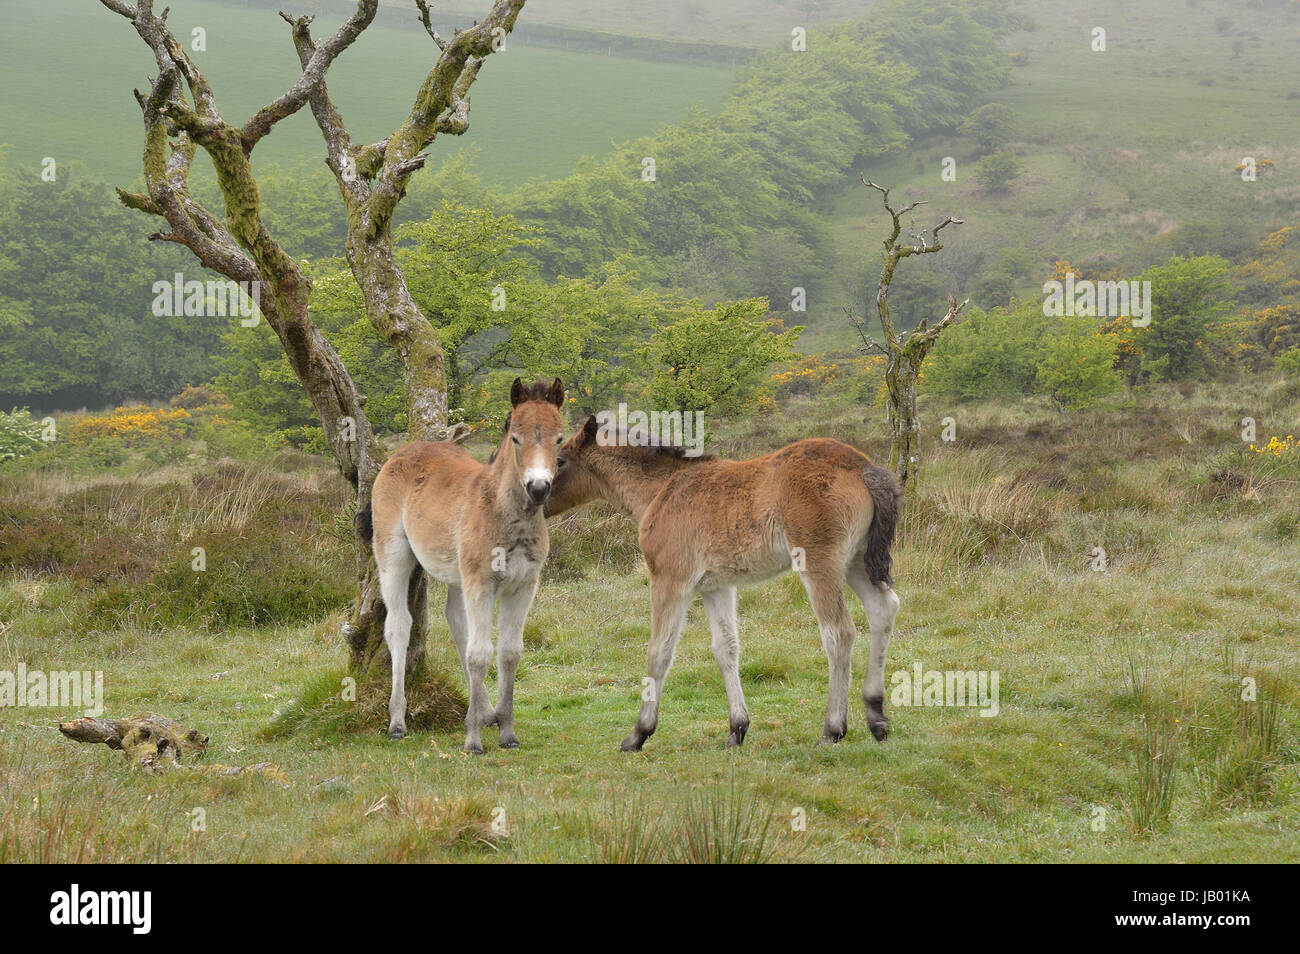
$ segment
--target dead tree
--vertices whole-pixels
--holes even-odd
[[[295,372],[310,397],[341,473],[356,488],[358,508],[366,506],[383,455],[363,409],[365,402],[336,352],[308,316],[311,282],[266,228],[250,154],[277,123],[309,105],[324,138],[327,163],[337,180],[348,221],[346,256],[363,295],[369,320],[402,357],[412,439],[460,438],[462,430],[448,427],[444,354],[436,329],[415,304],[394,255],[392,222],[410,177],[427,160],[424,151],[439,134],[460,135],[468,127],[468,93],[484,61],[512,29],[525,0],[495,0],[486,19],[445,39],[433,29],[426,0],[415,0],[419,18],[437,49],[437,59],[416,93],[409,115],[389,137],[371,144],[354,143],[326,88],[325,77],[331,65],[375,19],[379,0],[358,0],[354,14],[328,39],[318,44],[310,34],[311,17],[280,16],[287,21],[302,72],[292,87],[239,126],[228,122],[219,110],[213,88],[166,26],[167,10],[155,15],[152,0],[99,0],[105,7],[127,19],[153,54],[158,72],[147,93],[135,92],[143,116],[145,192],[117,191],[124,205],[165,219],[168,229],[149,238],[186,245],[203,266],[236,281],[258,283],[261,311],[281,342]],[[382,636],[384,611],[369,545],[357,534],[359,595],[345,633],[353,666],[363,671],[388,662]],[[224,218],[208,210],[191,195],[188,176],[198,148],[211,158],[224,204]],[[414,621],[407,666],[414,673],[422,663],[427,632],[427,584],[417,567],[408,592]]]
[[[884,206],[892,221],[891,233],[883,242],[884,253],[875,302],[884,338],[883,346],[868,335],[866,319],[850,315],[868,351],[879,352],[886,357],[885,377],[891,441],[889,465],[909,493],[915,491],[920,463],[920,428],[917,406],[916,384],[925,358],[942,331],[954,322],[969,303],[969,299],[958,302],[949,294],[947,312],[937,324],[930,326],[928,317],[923,317],[912,332],[897,333],[890,312],[888,297],[895,270],[900,261],[912,255],[936,253],[943,249],[938,233],[950,224],[961,225],[964,220],[948,217],[927,233],[924,229],[910,234],[911,242],[899,242],[902,229],[901,218],[926,202],[918,201],[896,210],[889,203],[889,191],[864,177],[863,184],[881,193]]]

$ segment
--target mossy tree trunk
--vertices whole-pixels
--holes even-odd
[[[909,494],[915,493],[920,468],[920,425],[917,407],[917,383],[926,357],[940,333],[956,320],[969,301],[958,302],[950,294],[947,313],[933,328],[924,317],[913,332],[897,334],[887,297],[899,262],[912,255],[938,252],[943,248],[938,233],[949,224],[962,224],[962,220],[949,217],[927,233],[923,230],[912,235],[913,243],[900,243],[901,217],[924,203],[918,200],[896,211],[889,203],[889,190],[863,178],[864,185],[879,191],[892,223],[890,235],[884,240],[884,252],[875,302],[884,338],[883,345],[870,339],[864,319],[853,319],[868,349],[882,353],[886,359],[885,379],[891,442],[889,465]]]
[[[495,0],[487,17],[445,42],[432,28],[427,2],[416,0],[419,16],[440,54],[417,92],[409,115],[391,136],[374,144],[355,145],[326,90],[325,76],[331,64],[373,22],[379,0],[358,0],[355,11],[330,38],[318,45],[309,34],[312,17],[285,18],[303,71],[293,86],[240,127],[228,123],[217,108],[212,88],[166,26],[167,10],[156,16],[151,0],[100,0],[104,6],[129,20],[154,55],[159,74],[147,94],[135,93],[145,121],[145,193],[117,192],[125,205],[164,218],[170,228],[149,238],[186,245],[204,266],[235,281],[258,283],[261,311],[280,340],[296,374],[312,402],[341,473],[356,489],[358,509],[366,506],[384,455],[364,412],[365,401],[336,352],[313,323],[307,310],[312,286],[303,271],[266,230],[250,156],[255,146],[280,121],[309,104],[325,141],[328,164],[338,182],[348,221],[346,255],[363,294],[368,318],[398,352],[404,365],[411,439],[458,439],[465,431],[448,426],[445,361],[437,331],[412,298],[394,254],[391,224],[410,177],[427,159],[422,152],[440,133],[459,135],[468,127],[468,91],[485,59],[512,28],[525,0]],[[385,615],[370,545],[357,535],[359,597],[344,631],[352,665],[360,671],[389,666],[382,635]],[[199,147],[211,158],[225,205],[224,222],[190,195],[188,173]],[[407,669],[413,673],[423,663],[428,621],[426,576],[417,568],[407,594],[413,623]]]

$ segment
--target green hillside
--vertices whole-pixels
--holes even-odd
[[[1269,232],[1296,219],[1300,209],[1296,123],[1300,86],[1295,50],[1300,48],[1300,17],[1272,12],[1269,29],[1260,27],[1261,14],[1232,3],[1171,3],[1139,5],[1103,0],[1084,13],[1062,0],[1018,5],[1034,19],[1036,29],[1007,36],[1007,53],[1027,56],[1027,65],[1012,71],[1012,84],[995,98],[1015,111],[1010,148],[1024,164],[1024,174],[1008,195],[986,195],[972,179],[978,156],[973,139],[960,133],[913,144],[865,170],[873,180],[892,186],[896,196],[931,200],[914,219],[918,225],[952,213],[965,219],[938,260],[910,263],[905,282],[933,268],[943,287],[967,295],[1004,250],[1024,247],[1038,266],[1017,276],[1020,294],[1038,294],[1058,258],[1089,268],[1136,270],[1176,252],[1218,253],[1233,258]],[[863,281],[874,283],[883,211],[853,173],[824,207],[832,222],[840,300],[810,305],[810,329],[802,344],[811,349],[849,343],[855,338],[838,305],[864,302]],[[1276,171],[1248,184],[1233,170],[1244,156],[1273,159]],[[1090,48],[1092,27],[1107,27],[1107,51],[1094,54]],[[957,181],[943,182],[940,173],[944,156],[957,159]]]
[[[613,143],[633,138],[680,118],[692,104],[716,106],[730,78],[730,68],[659,63],[516,44],[491,64],[474,87],[472,129],[461,138],[438,144],[438,161],[471,144],[479,150],[478,168],[485,181],[513,186],[533,176],[566,174],[581,155],[605,153]],[[154,64],[128,23],[96,4],[77,0],[46,0],[32,5],[0,35],[0,79],[6,94],[0,102],[0,144],[10,145],[9,162],[34,173],[46,155],[109,183],[133,182],[139,175],[140,131],[138,109],[129,91],[144,86]],[[197,26],[205,29],[207,51],[193,54],[211,80],[230,119],[247,116],[292,85],[299,72],[286,25],[273,10],[230,6],[211,0],[177,0],[167,20],[181,37]],[[406,29],[382,19],[334,65],[329,88],[358,139],[382,139],[403,117],[437,50],[412,16]],[[323,155],[319,132],[306,111],[281,124],[258,149],[258,162],[286,164]],[[317,37],[336,28],[343,17],[324,13],[315,23]]]

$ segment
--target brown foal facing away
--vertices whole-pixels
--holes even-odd
[[[871,734],[878,740],[886,738],[890,726],[883,710],[885,656],[899,602],[891,586],[891,547],[903,492],[895,476],[849,445],[830,439],[804,439],[766,456],[744,461],[689,457],[678,447],[640,446],[625,433],[607,435],[594,416],[561,448],[556,479],[546,509],[548,517],[595,499],[604,499],[638,521],[640,546],[651,574],[652,628],[641,709],[634,730],[622,743],[624,751],[639,750],[657,726],[659,703],[688,608],[696,592],[701,592],[711,631],[713,652],[724,679],[729,706],[729,746],[742,744],[750,721],[739,678],[739,642],[736,615],[736,587],[765,579],[794,566],[800,574],[820,626],[821,641],[829,661],[829,691],[823,738],[834,743],[846,735],[852,646],[857,632],[843,595],[846,582],[862,602],[868,616],[871,644],[863,695]]]
[[[543,511],[555,477],[557,452],[563,440],[564,387],[560,380],[526,387],[516,378],[511,391],[512,406],[501,443],[487,466],[478,462],[461,447],[451,442],[409,442],[386,461],[374,483],[370,519],[382,594],[387,611],[384,635],[392,661],[389,734],[394,740],[405,736],[405,668],[411,621],[406,601],[410,579],[420,568],[448,586],[445,616],[463,664],[470,695],[464,750],[482,754],[481,730],[484,725],[498,724],[500,747],[515,748],[519,745],[513,726],[513,689],[523,644],[523,629],[550,545]],[[492,609],[499,598],[499,705],[494,710],[484,680],[492,658]]]

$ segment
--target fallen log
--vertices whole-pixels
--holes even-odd
[[[124,751],[128,759],[148,769],[153,770],[192,762],[205,754],[209,739],[196,730],[187,728],[179,722],[153,713],[141,713],[127,719],[83,718],[60,724],[60,731],[67,737],[77,742],[105,744],[111,749]]]
[[[83,718],[59,724],[61,734],[74,741],[92,744],[106,744],[110,749],[123,751],[130,762],[151,773],[173,768],[193,769],[203,775],[232,776],[247,774],[259,774],[287,787],[289,783],[281,771],[271,763],[264,762],[249,766],[194,765],[207,751],[209,737],[174,720],[152,713],[141,713],[127,719]]]

